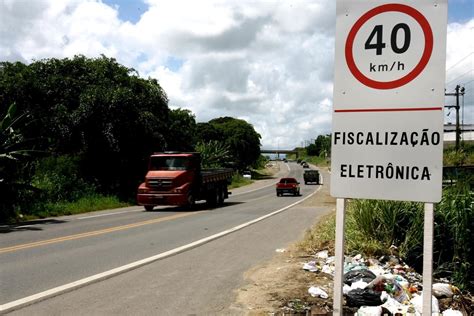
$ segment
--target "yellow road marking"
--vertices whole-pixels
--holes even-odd
[[[4,248],[0,248],[0,254],[25,249],[61,242],[89,237],[118,231],[137,227],[161,222],[175,219],[188,216],[195,214],[201,213],[206,211],[200,211],[196,212],[177,214],[166,217],[140,222],[119,226],[109,228],[100,230],[83,233],[46,240],[13,246]]]

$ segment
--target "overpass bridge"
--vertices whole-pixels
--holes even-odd
[[[260,149],[261,154],[276,154],[279,159],[280,156],[278,155],[283,154],[295,154],[296,158],[298,158],[298,151],[295,149],[289,150],[291,149]]]

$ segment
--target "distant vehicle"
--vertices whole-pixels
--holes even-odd
[[[149,161],[148,171],[145,177],[145,181],[139,186],[137,194],[137,200],[138,204],[144,206],[146,211],[152,211],[154,206],[161,205],[175,205],[192,207],[197,200],[205,200],[210,206],[222,205],[229,194],[227,186],[231,181],[233,174],[233,169],[201,169],[201,157],[199,153],[166,152],[162,153],[156,153],[150,156]]]
[[[311,183],[320,184],[320,175],[318,170],[305,170],[303,176],[305,184]]]
[[[303,168],[309,168],[309,164],[305,162],[302,163]]]
[[[247,179],[251,179],[252,178],[251,176],[251,172],[249,171],[244,171],[242,174],[243,178]]]
[[[300,164],[302,165],[307,162],[303,160],[301,160]]]
[[[277,196],[281,196],[285,193],[293,194],[295,196],[300,195],[300,189],[299,182],[294,178],[281,178],[279,182],[276,185],[276,194]]]
[[[289,161],[285,158],[283,158],[283,161],[286,163]]]

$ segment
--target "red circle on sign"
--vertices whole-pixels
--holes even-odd
[[[352,74],[363,84],[369,87],[377,89],[391,89],[400,87],[408,83],[418,76],[423,70],[430,59],[433,47],[433,34],[429,23],[423,15],[417,10],[409,6],[400,4],[386,4],[374,8],[367,12],[358,19],[351,29],[346,40],[345,51],[346,62]],[[425,39],[425,47],[420,60],[413,70],[403,77],[392,81],[377,81],[369,78],[360,71],[355,63],[352,51],[355,37],[361,26],[371,18],[379,14],[391,11],[395,11],[407,14],[417,21],[421,27],[423,31]]]

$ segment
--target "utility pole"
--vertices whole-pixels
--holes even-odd
[[[455,108],[456,110],[456,142],[455,149],[459,151],[460,145],[460,138],[461,134],[460,123],[460,119],[459,112],[460,108],[459,99],[460,95],[464,95],[465,91],[464,87],[461,88],[460,85],[457,85],[454,93],[445,93],[446,96],[455,96],[456,98],[456,105],[449,105],[444,107],[449,108]]]

